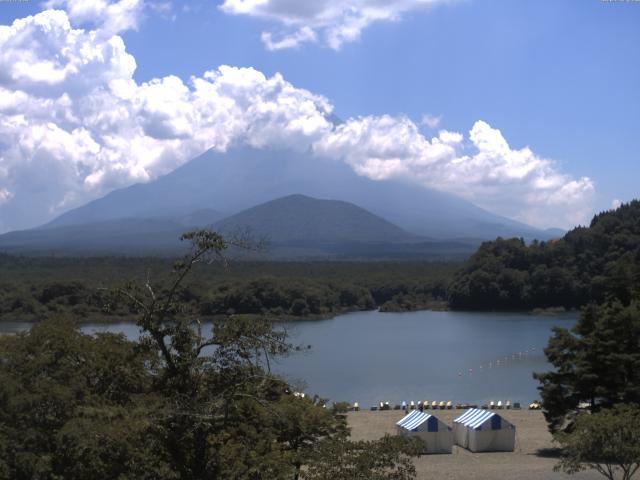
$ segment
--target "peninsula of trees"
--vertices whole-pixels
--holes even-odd
[[[626,303],[640,290],[640,201],[635,200],[615,210],[596,215],[588,227],[579,227],[569,232],[561,239],[545,242],[534,242],[529,245],[519,239],[499,239],[484,243],[474,255],[456,273],[448,289],[449,306],[453,309],[482,310],[525,310],[537,308],[562,307],[569,309],[579,308],[589,303],[601,303],[610,298],[616,298]]]

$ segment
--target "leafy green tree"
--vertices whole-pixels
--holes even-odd
[[[34,325],[29,333],[0,337],[0,472],[4,472],[2,478],[21,479],[84,478],[118,478],[114,469],[111,476],[100,466],[101,458],[89,454],[94,446],[111,457],[109,468],[127,464],[135,456],[134,452],[145,437],[155,396],[151,390],[148,371],[153,368],[154,359],[119,335],[100,334],[93,337],[81,334],[70,320],[60,319],[47,321]],[[103,441],[109,436],[120,439],[120,449],[109,451]],[[89,424],[99,427],[90,435],[77,435],[78,430]],[[65,459],[81,460],[75,454],[82,451],[83,467]],[[155,457],[155,451],[148,458],[152,464],[160,464],[161,460]],[[102,476],[84,475],[91,472],[103,472]],[[74,441],[80,439],[82,448]],[[117,425],[127,428],[118,431]]]
[[[263,478],[282,478],[288,472],[299,468],[301,461],[291,443],[293,435],[282,435],[283,426],[278,413],[290,406],[285,383],[270,373],[269,357],[288,354],[291,347],[286,341],[286,332],[275,330],[270,322],[250,317],[233,316],[214,320],[212,335],[205,337],[195,325],[178,294],[183,281],[197,263],[213,260],[224,260],[222,253],[230,244],[215,232],[199,231],[183,235],[183,239],[192,241],[192,249],[183,260],[175,264],[171,284],[160,294],[155,293],[158,289],[149,282],[142,286],[131,286],[118,292],[140,311],[139,324],[145,333],[141,343],[158,352],[162,368],[157,386],[172,405],[160,423],[172,464],[178,467],[181,479],[196,479],[213,477],[258,479]],[[297,402],[299,414],[285,426],[304,430],[306,443],[318,441],[331,433],[338,419],[330,415],[318,418],[319,405]],[[313,428],[303,425],[310,418],[315,420]]]
[[[620,403],[633,404],[640,404],[640,302],[633,302],[627,307],[617,300],[601,306],[591,305],[583,309],[580,320],[571,332],[565,329],[556,329],[545,352],[550,363],[555,367],[555,371],[534,374],[541,384],[539,388],[542,396],[544,413],[552,431],[558,431],[566,422],[566,417],[577,409],[579,402],[588,402],[594,411]]]
[[[471,258],[456,272],[448,290],[448,297],[451,307],[457,309],[475,309],[500,310],[554,307],[577,308],[592,302],[599,303],[616,299],[627,305],[636,297],[640,287],[639,265],[640,253],[640,201],[635,200],[613,211],[605,212],[595,216],[588,227],[579,227],[567,233],[563,238],[546,242],[532,242],[528,246],[520,239],[505,239],[499,238],[492,242],[485,242]]]
[[[290,457],[295,469],[294,478],[296,480],[300,477],[301,470],[315,454],[315,449],[320,441],[327,439],[347,439],[348,431],[346,419],[346,404],[336,404],[330,409],[325,408],[325,401],[317,397],[312,398],[290,395],[282,398],[277,407],[275,421],[275,426],[278,433],[278,438],[283,444]]]
[[[303,476],[304,480],[410,480],[415,478],[416,472],[412,461],[412,457],[419,455],[422,449],[422,445],[419,439],[396,436],[386,436],[379,440],[351,442],[341,438],[331,439],[321,442],[313,460],[304,472]]]
[[[122,335],[100,334],[93,336],[81,333],[71,320],[51,320],[37,324],[27,333],[0,338],[0,477],[14,480],[115,479],[201,480],[206,478],[261,479],[289,479],[298,476],[320,442],[347,436],[346,422],[342,410],[324,408],[323,402],[293,396],[289,385],[270,371],[271,357],[288,354],[291,349],[284,331],[275,329],[271,322],[255,317],[229,316],[214,320],[211,333],[205,335],[196,314],[200,309],[183,288],[183,282],[198,263],[224,259],[222,253],[230,243],[211,231],[186,233],[182,238],[191,242],[192,248],[181,262],[176,262],[168,283],[158,282],[132,283],[118,290],[111,299],[112,308],[125,301],[135,313],[142,333],[139,343],[126,340]]]
[[[578,416],[573,432],[556,434],[555,438],[562,445],[562,454],[561,459],[555,470],[562,470],[570,474],[576,473],[588,469],[596,470],[609,480],[614,480],[618,477],[622,480],[630,480],[640,468],[640,409],[627,406],[618,406],[591,415],[587,414],[582,414]]]

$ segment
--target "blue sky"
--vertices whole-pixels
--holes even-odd
[[[175,75],[188,85],[192,75],[199,78],[220,65],[255,68],[268,79],[278,72],[288,84],[326,98],[335,114],[343,120],[371,118],[377,133],[398,131],[375,122],[386,115],[411,121],[428,140],[443,130],[463,134],[455,159],[467,153],[480,165],[485,156],[467,152],[475,122],[487,122],[483,132],[491,136],[496,129],[514,152],[528,146],[533,153],[522,162],[552,161],[552,166],[531,167],[547,173],[529,182],[488,171],[477,178],[499,179],[489,188],[447,184],[442,188],[457,194],[475,193],[469,199],[485,207],[541,226],[568,225],[585,221],[594,211],[610,208],[614,200],[626,201],[639,196],[640,159],[640,3],[588,0],[542,1],[484,0],[442,1],[400,0],[396,11],[367,11],[369,0],[321,0],[316,11],[301,12],[285,0],[266,2],[228,0],[224,11],[219,1],[163,2],[139,2],[133,13],[135,26],[108,27],[107,13],[74,15],[72,10],[80,4],[119,4],[114,0],[52,0],[48,6],[67,9],[73,28],[93,29],[121,37],[127,53],[135,58],[134,82],[139,86],[150,80]],[[160,168],[144,164],[145,173],[138,174],[139,163],[119,177],[101,165],[99,186],[92,191],[86,175],[78,188],[43,197],[43,203],[63,194],[71,199],[48,207],[51,216],[116,187],[157,176],[183,161],[195,147],[174,154],[177,159],[157,161]],[[362,151],[363,137],[353,138],[331,153],[342,157],[360,173],[379,179],[382,175]],[[45,5],[33,1],[24,3],[0,3],[0,25],[11,25],[14,20],[45,10]],[[558,196],[581,190],[575,201],[587,206],[573,217],[569,211],[580,209],[575,202],[561,205],[568,213],[560,217],[540,218],[541,213],[559,205]],[[303,32],[315,38],[290,48],[269,49],[264,38],[265,32],[278,40]],[[540,202],[541,195],[555,195],[555,201],[534,208],[529,204],[520,206],[522,214],[501,207],[517,197],[520,187],[530,203]],[[559,174],[565,185],[588,176],[588,182],[567,190],[528,190]],[[355,38],[345,37],[331,45],[331,34],[354,18],[360,22]],[[0,208],[10,218],[9,204],[21,198],[15,180],[5,188],[7,200]],[[330,7],[351,5],[348,21],[339,15],[326,20]],[[420,175],[429,176],[427,162],[413,159],[410,166],[423,165]],[[429,126],[421,122],[425,114],[440,119]],[[437,179],[424,180],[427,187],[437,187]],[[78,169],[96,174],[89,165]],[[88,128],[99,146],[104,143]],[[78,102],[90,93],[77,93]],[[23,213],[35,204],[16,209]],[[22,89],[16,80],[10,89]],[[492,168],[503,168],[491,159]],[[495,190],[505,183],[504,192]]]

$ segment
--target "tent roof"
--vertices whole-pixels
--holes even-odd
[[[399,421],[395,424],[397,425],[411,431],[415,430],[421,425],[427,421],[433,416],[429,414],[422,412],[418,410],[414,410]]]
[[[481,427],[485,422],[489,421],[492,417],[496,416],[503,420],[501,416],[496,413],[492,411],[480,409],[469,409],[464,413],[460,416],[454,419],[454,423],[458,423],[473,429],[477,429]]]

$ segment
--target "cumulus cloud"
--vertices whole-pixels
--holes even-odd
[[[66,92],[72,95],[81,95],[95,89],[97,85],[104,85],[115,79],[131,77],[136,67],[135,59],[126,52],[123,40],[117,36],[101,39],[95,33],[72,29],[67,14],[63,11],[47,11],[37,15],[17,20],[10,26],[0,26],[0,86],[15,92],[34,95],[38,97],[56,98]]]
[[[314,145],[316,150],[328,156],[341,158],[353,167],[357,173],[375,180],[399,178],[409,182],[417,182],[425,186],[454,193],[490,210],[541,227],[550,225],[570,226],[584,221],[591,212],[591,201],[594,191],[594,183],[587,177],[576,179],[562,173],[556,163],[535,154],[527,147],[520,149],[511,148],[499,130],[482,121],[477,121],[469,133],[469,143],[465,144],[463,134],[441,130],[437,136],[429,140],[419,132],[418,126],[406,117],[370,116],[347,120]]]
[[[326,0],[304,1],[278,0],[224,0],[219,9],[229,14],[253,16],[275,22],[282,28],[274,42],[274,33],[266,31],[262,35],[262,39],[268,49],[294,48],[309,42],[314,42],[319,38],[332,49],[339,50],[343,44],[359,39],[362,31],[372,23],[380,21],[398,21],[404,13],[425,8],[439,3],[443,3],[448,0],[397,0],[390,2],[375,0]]]
[[[493,211],[540,226],[569,226],[587,219],[594,187],[589,178],[575,178],[563,173],[555,162],[535,154],[530,148],[512,148],[500,131],[479,120],[467,134],[441,129],[430,139],[422,134],[418,125],[406,117],[374,116],[351,118],[337,125],[330,120],[333,107],[326,98],[290,84],[279,74],[268,77],[253,68],[220,67],[185,81],[173,75],[138,84],[133,78],[137,62],[126,50],[122,37],[76,27],[65,11],[48,10],[0,28],[0,230],[31,227],[119,187],[155,179],[207,149],[226,150],[230,145],[242,144],[260,148],[273,147],[312,151],[316,162],[328,157],[346,162],[359,174],[378,181],[397,178],[457,194]]]
[[[58,8],[66,10],[71,21],[76,25],[89,25],[95,27],[97,33],[105,35],[111,35],[138,27],[145,5],[144,0],[48,0],[43,4],[45,8],[52,9]],[[162,6],[166,6],[166,2],[157,2]]]
[[[174,75],[139,84],[133,78],[135,60],[126,50],[122,38],[73,27],[65,11],[46,10],[37,15],[17,20],[11,26],[0,26],[0,189],[13,192],[13,197],[4,196],[1,214],[6,228],[22,228],[47,220],[53,215],[101,195],[115,188],[137,182],[145,182],[167,172],[208,148],[224,149],[235,141],[262,148],[274,144],[292,148],[306,149],[332,127],[328,119],[332,107],[325,98],[293,86],[277,74],[269,78],[254,69],[222,66],[185,82]],[[32,214],[26,215],[18,206],[32,205]]]

